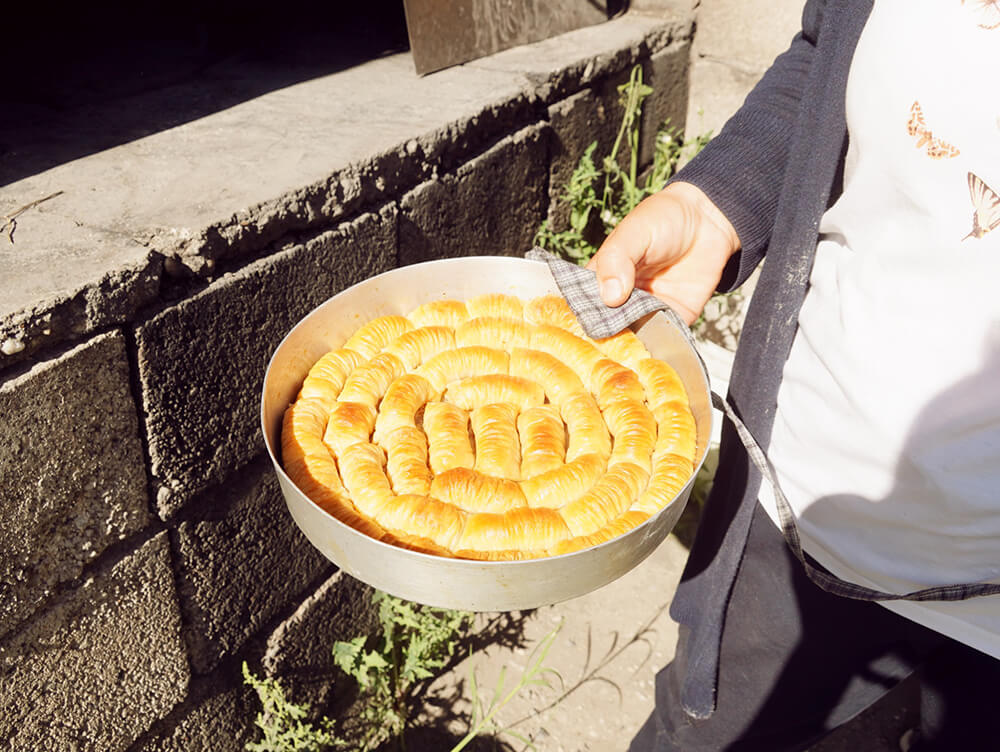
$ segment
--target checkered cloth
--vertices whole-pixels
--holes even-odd
[[[822,589],[843,597],[869,601],[902,600],[927,601],[953,601],[990,595],[1000,594],[1000,583],[987,582],[930,587],[904,594],[895,594],[865,587],[843,580],[812,564],[803,551],[793,511],[780,487],[774,468],[764,451],[728,401],[711,391],[711,399],[714,407],[724,413],[732,423],[751,460],[773,489],[783,535],[796,558],[802,563],[809,578]],[[564,260],[540,248],[534,248],[526,254],[526,258],[547,263],[556,283],[587,334],[596,339],[612,336],[650,313],[662,311],[685,336],[697,354],[695,342],[687,324],[664,302],[644,291],[634,290],[622,306],[614,308],[607,307],[601,299],[595,273]]]

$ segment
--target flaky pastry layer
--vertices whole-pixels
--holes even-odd
[[[696,427],[682,382],[670,364],[653,358],[631,330],[603,340],[588,339],[562,297],[546,296],[528,300],[491,293],[467,301],[445,300],[424,304],[405,316],[383,316],[362,325],[342,347],[325,354],[310,370],[295,401],[285,412],[282,429],[282,463],[287,474],[305,494],[337,519],[380,541],[437,555],[484,560],[515,560],[558,555],[598,545],[629,531],[671,503],[690,478],[697,449]]]

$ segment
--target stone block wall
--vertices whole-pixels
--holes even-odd
[[[341,289],[396,266],[440,257],[524,254],[545,217],[558,218],[553,203],[570,161],[590,139],[607,143],[617,127],[617,86],[639,62],[658,91],[645,115],[644,152],[656,124],[683,119],[692,20],[661,16],[630,20],[625,32],[574,36],[563,53],[532,45],[541,62],[518,48],[483,64],[484,77],[508,66],[513,84],[478,109],[330,172],[323,180],[286,189],[223,220],[188,229],[172,247],[152,245],[144,261],[104,270],[76,293],[16,311],[0,320],[0,372],[0,745],[13,750],[129,750],[136,752],[239,750],[254,736],[255,695],[242,686],[241,662],[283,680],[296,698],[321,703],[330,699],[330,645],[371,629],[370,592],[316,552],[294,525],[284,506],[259,430],[259,395],[268,358],[283,336],[307,312]],[[442,77],[441,101],[453,95]]]

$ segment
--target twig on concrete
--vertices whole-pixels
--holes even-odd
[[[10,243],[13,244],[13,235],[16,228],[16,219],[19,215],[28,210],[35,207],[44,202],[60,195],[65,192],[61,190],[31,202],[21,207],[13,212],[2,217],[5,221],[0,228],[0,232],[5,232]]]

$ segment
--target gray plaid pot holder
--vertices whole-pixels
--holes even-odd
[[[822,589],[843,597],[869,601],[903,600],[924,601],[954,601],[990,595],[1000,594],[1000,583],[985,582],[931,587],[904,594],[895,594],[865,587],[845,581],[813,565],[804,554],[793,512],[780,486],[773,466],[763,450],[728,401],[711,391],[712,404],[731,421],[751,460],[773,489],[783,534],[794,555],[802,563],[809,578]],[[526,254],[526,258],[547,263],[556,283],[587,334],[596,339],[612,336],[650,313],[662,311],[685,336],[697,354],[695,340],[683,319],[664,302],[643,290],[634,290],[624,304],[617,308],[608,308],[601,299],[595,273],[560,258],[540,248],[534,248]]]

